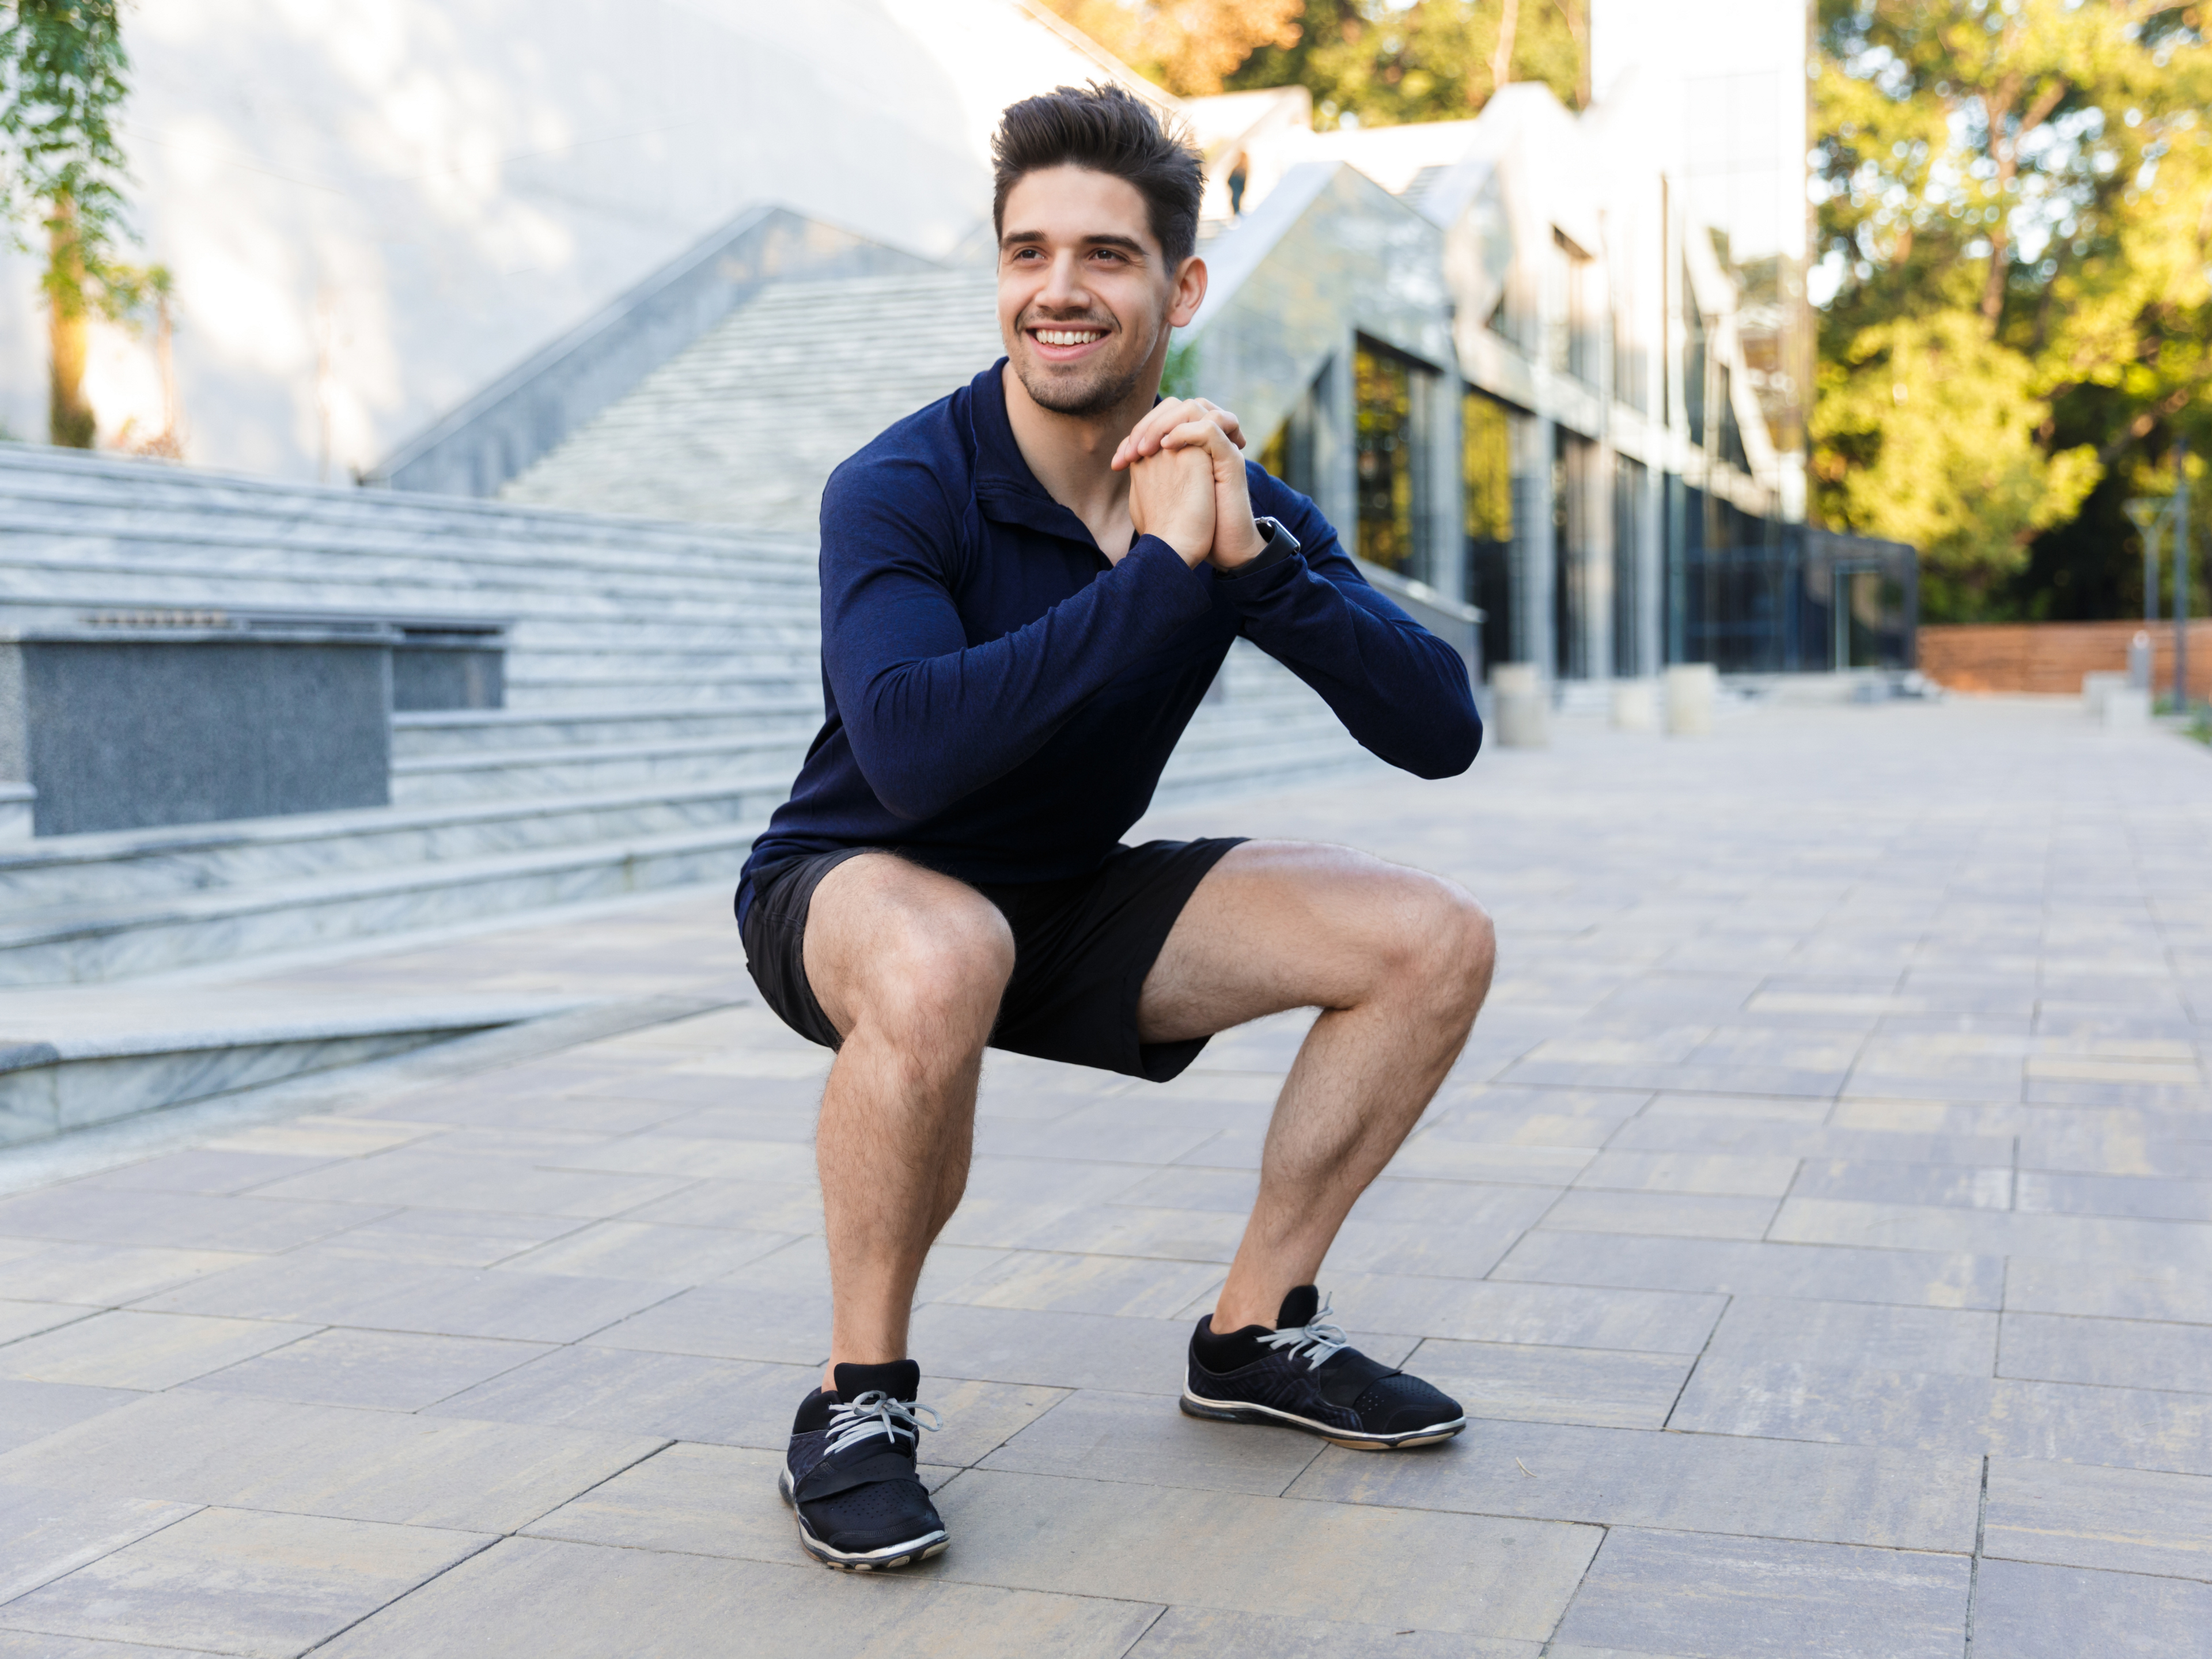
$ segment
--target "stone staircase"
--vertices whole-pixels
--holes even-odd
[[[820,717],[817,615],[811,544],[796,537],[379,492],[282,484],[0,444],[0,629],[118,606],[377,610],[510,619],[505,709],[393,715],[392,804],[385,808],[0,842],[0,987],[86,984],[501,919],[683,884],[733,884],[754,833],[783,797]],[[1162,801],[1305,781],[1357,764],[1361,755],[1314,694],[1257,652],[1241,647],[1163,780]]]
[[[836,466],[881,429],[963,385],[1003,354],[992,273],[954,272],[774,284],[647,376],[504,488],[503,499],[524,503],[815,532],[821,489]]]

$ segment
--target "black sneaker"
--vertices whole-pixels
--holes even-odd
[[[1331,1322],[1314,1286],[1290,1291],[1281,1307],[1277,1330],[1251,1325],[1222,1336],[1212,1333],[1210,1315],[1200,1320],[1192,1341],[1181,1408],[1188,1415],[1227,1422],[1275,1425],[1299,1429],[1352,1449],[1383,1450],[1441,1442],[1462,1431],[1467,1420],[1460,1405],[1425,1382],[1382,1364],[1350,1347],[1345,1331]]]
[[[916,1471],[918,1431],[939,1426],[935,1412],[914,1402],[921,1376],[915,1362],[906,1360],[876,1365],[840,1364],[835,1368],[836,1394],[816,1390],[801,1402],[778,1488],[795,1512],[802,1545],[814,1558],[836,1569],[863,1571],[902,1567],[938,1554],[947,1547],[948,1535]]]

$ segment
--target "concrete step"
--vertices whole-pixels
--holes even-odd
[[[605,708],[565,711],[515,709],[400,713],[392,718],[392,751],[396,761],[531,750],[598,747],[724,738],[769,737],[806,742],[819,726],[821,710],[818,696],[789,696],[776,705],[758,705],[742,710],[717,708]]]
[[[10,915],[0,920],[0,985],[23,986],[100,982],[203,963],[495,918],[688,883],[726,880],[733,890],[758,823],[754,822],[386,870],[356,870],[302,879]]]
[[[569,1004],[545,1000],[380,998],[373,1011],[337,1005],[335,999],[240,1015],[235,993],[166,990],[158,995],[109,989],[91,999],[80,993],[16,993],[10,996],[8,1016],[14,1037],[0,1037],[0,1146],[15,1146],[181,1104],[379,1059],[565,1012]]]
[[[647,744],[574,745],[558,749],[525,749],[394,761],[392,770],[392,800],[395,806],[415,807],[501,799],[559,799],[573,793],[644,791],[715,784],[780,800],[795,775],[811,733],[803,736],[776,734],[722,738],[674,739]]]
[[[508,799],[408,808],[385,808],[48,838],[0,847],[0,918],[159,903],[171,897],[284,885],[364,872],[436,868],[473,860],[692,831],[711,831],[762,820],[788,793],[788,774],[752,781],[719,780],[698,785],[574,794],[556,799]]]
[[[807,699],[818,717],[821,706],[819,672],[801,674],[783,667],[757,668],[740,663],[690,673],[672,673],[654,669],[600,665],[589,672],[549,673],[528,659],[509,669],[506,683],[507,707],[518,712],[545,713],[611,708],[767,709]]]

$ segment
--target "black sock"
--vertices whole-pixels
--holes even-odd
[[[1201,1318],[1194,1338],[1194,1348],[1200,1364],[1209,1371],[1223,1373],[1252,1364],[1268,1352],[1263,1340],[1273,1334],[1267,1328],[1254,1324],[1226,1334],[1215,1334],[1212,1325],[1212,1315]]]

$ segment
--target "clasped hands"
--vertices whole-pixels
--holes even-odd
[[[1130,471],[1130,512],[1137,532],[1164,540],[1193,568],[1209,561],[1220,569],[1231,569],[1258,556],[1266,544],[1254,522],[1242,452],[1245,441],[1237,416],[1203,398],[1168,398],[1151,410],[1119,446],[1109,465]]]

